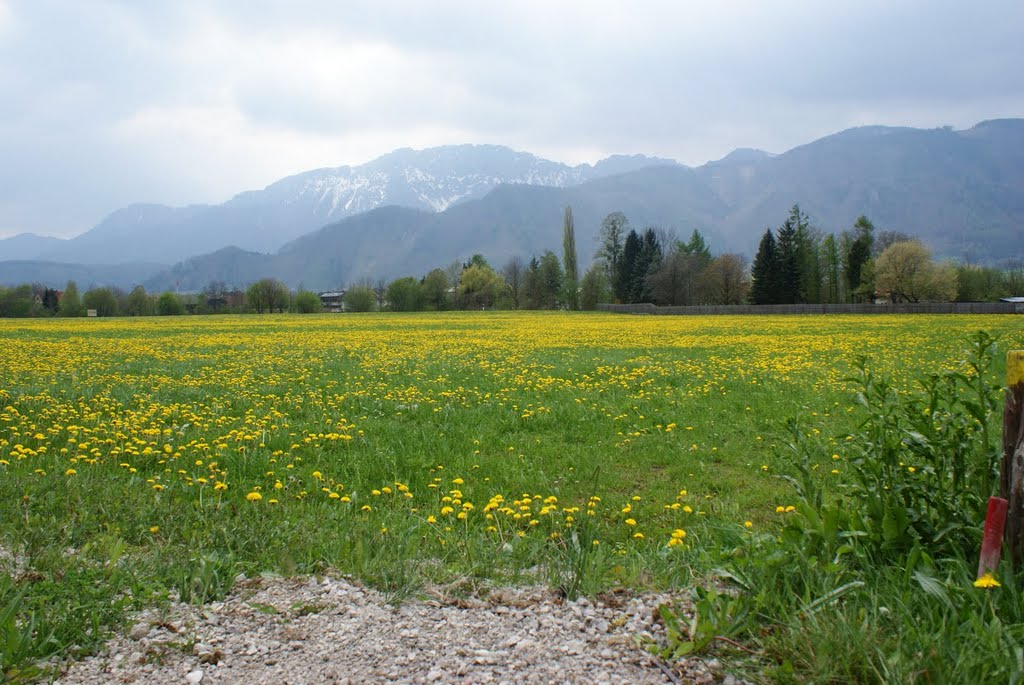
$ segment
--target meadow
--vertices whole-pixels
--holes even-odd
[[[725,557],[757,539],[776,539],[812,486],[827,494],[844,490],[864,416],[855,399],[858,359],[890,379],[896,395],[915,392],[923,375],[959,371],[972,333],[984,329],[999,341],[989,381],[1002,379],[1002,351],[1024,348],[1024,325],[1014,316],[644,317],[599,314],[474,313],[0,320],[0,640],[9,677],[37,657],[90,651],[134,608],[163,603],[170,597],[202,602],[224,595],[238,574],[350,573],[401,600],[434,583],[469,593],[489,583],[546,583],[570,596],[621,586],[634,589],[704,585]],[[787,443],[788,420],[819,447],[800,464]]]

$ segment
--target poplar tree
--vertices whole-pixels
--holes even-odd
[[[563,255],[564,277],[564,291],[563,300],[567,309],[572,310],[579,310],[579,277],[573,216],[571,207],[567,206],[564,211],[563,226]]]

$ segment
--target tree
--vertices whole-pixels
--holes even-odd
[[[462,309],[485,309],[493,307],[500,291],[504,286],[503,279],[489,267],[473,264],[463,270],[457,292],[457,299]]]
[[[780,300],[778,289],[779,273],[780,268],[777,244],[771,228],[765,230],[752,266],[752,281],[749,295],[751,303],[756,305],[769,304],[778,304]]]
[[[580,304],[582,310],[595,310],[599,302],[607,301],[610,295],[603,267],[595,262],[585,273],[580,283]]]
[[[702,284],[702,290],[706,295],[709,302],[724,305],[737,305],[745,301],[750,285],[747,275],[746,262],[742,255],[734,254],[723,254],[713,260],[704,271],[701,278]]]
[[[449,277],[445,270],[439,269],[433,269],[424,278],[421,284],[421,292],[427,307],[433,310],[441,311],[448,308],[448,292],[450,285]]]
[[[35,312],[33,286],[24,284],[11,288],[0,288],[0,317],[21,318],[33,316]]]
[[[642,239],[632,228],[626,236],[621,254],[618,261],[616,274],[612,282],[613,292],[617,301],[624,303],[632,302],[633,281],[636,264],[643,246]]]
[[[343,297],[343,303],[346,311],[355,312],[369,312],[373,310],[377,302],[377,298],[373,289],[367,285],[357,285],[347,289]]]
[[[877,257],[889,247],[898,242],[906,242],[918,240],[915,236],[900,231],[889,230],[879,232],[872,243],[872,256]]]
[[[174,292],[166,291],[158,297],[156,308],[157,314],[163,316],[179,315],[184,314],[184,306],[180,298]]]
[[[294,302],[294,307],[297,312],[303,314],[319,313],[322,309],[320,298],[318,294],[307,290],[301,290],[295,295]]]
[[[514,309],[520,309],[520,301],[524,284],[525,268],[522,258],[517,255],[511,258],[502,269],[502,275],[504,279],[505,285],[508,290],[512,303]]]
[[[892,302],[951,301],[956,298],[958,285],[956,269],[948,265],[938,265],[933,262],[929,251],[921,242],[914,240],[893,243],[883,251],[876,261],[875,284],[878,291],[887,294]]]
[[[808,262],[807,258],[808,246],[806,217],[801,213],[798,206],[794,205],[789,216],[777,232],[777,298],[777,303],[786,304],[799,303],[807,301]]]
[[[403,312],[419,311],[423,304],[423,295],[420,283],[413,277],[404,277],[391,282],[387,287],[386,298],[392,311]]]
[[[687,251],[684,243],[675,247],[662,261],[659,267],[650,273],[647,280],[651,298],[655,304],[667,306],[681,306],[697,304],[700,274],[703,270],[700,257]]]
[[[49,288],[45,288],[42,297],[41,301],[44,312],[48,315],[53,315],[57,313],[59,302],[59,295],[57,290]]]
[[[116,316],[118,312],[117,299],[111,289],[105,287],[103,288],[94,288],[86,292],[83,298],[83,303],[86,309],[95,310],[98,317],[105,317]]]
[[[703,236],[696,228],[691,235],[689,241],[680,245],[681,251],[697,258],[701,268],[703,268],[710,264],[713,258],[710,250]]]
[[[133,288],[126,300],[125,313],[129,316],[147,316],[153,314],[153,307],[151,299],[143,286],[139,285]]]
[[[1005,273],[995,268],[966,265],[960,265],[956,268],[958,279],[958,286],[957,301],[964,302],[995,301],[1009,294],[1006,285],[1007,279]]]
[[[834,235],[829,233],[821,243],[820,256],[824,278],[822,284],[822,301],[829,303],[837,303],[842,301],[845,288],[841,278],[841,259],[838,244]]]
[[[622,212],[615,212],[606,216],[602,223],[599,235],[599,245],[595,255],[595,261],[601,264],[605,273],[606,282],[614,286],[619,272],[619,262],[622,256],[628,227],[628,220]]]
[[[874,227],[868,218],[862,215],[857,220],[853,228],[853,233],[846,238],[847,249],[845,260],[845,271],[847,291],[851,296],[862,289],[862,273],[866,264],[872,255],[874,247]]]
[[[558,307],[562,293],[563,278],[561,265],[556,255],[548,249],[540,258],[532,258],[524,278],[524,298],[526,302],[526,307],[532,309],[554,309]]]
[[[573,216],[571,207],[567,206],[564,211],[563,226],[563,253],[564,283],[562,299],[567,309],[572,310],[579,309],[579,277]]]
[[[61,296],[58,311],[61,316],[70,317],[84,316],[85,312],[75,281],[69,281],[66,286]]]
[[[657,237],[655,229],[647,228],[643,235],[639,252],[633,266],[629,292],[631,302],[648,302],[653,298],[648,282],[648,278],[661,264],[663,256],[662,249]]]
[[[266,313],[272,313],[275,309],[279,312],[283,312],[288,307],[290,296],[290,292],[287,286],[278,280],[270,278],[264,278],[252,284],[247,291],[246,298],[251,308],[255,309],[258,314]]]

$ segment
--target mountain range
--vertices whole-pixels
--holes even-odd
[[[693,169],[669,160],[636,155],[611,157],[594,165],[569,166],[498,146],[448,146],[418,151],[401,149],[361,166],[316,170],[285,178],[262,190],[242,193],[223,204],[180,207],[133,205],[115,212],[92,229],[68,241],[21,234],[0,243],[0,283],[36,281],[59,286],[74,274],[79,282],[198,290],[213,279],[240,286],[267,275],[310,288],[336,287],[364,278],[385,279],[422,273],[479,252],[497,266],[514,253],[526,257],[549,249],[560,252],[562,209],[573,207],[580,261],[590,261],[602,217],[622,210],[637,229],[653,224],[684,236],[699,228],[716,252],[735,251],[751,255],[765,227],[781,224],[791,206],[798,202],[817,228],[830,233],[848,228],[864,213],[881,229],[919,235],[939,256],[982,263],[1024,259],[1024,119],[986,121],[964,131],[873,126],[847,130],[776,155],[749,149],[736,150],[720,160]]]

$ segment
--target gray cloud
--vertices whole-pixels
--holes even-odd
[[[198,3],[107,1],[0,0],[0,214],[0,236],[25,230],[66,235],[84,231],[109,212],[134,200],[182,204],[218,200],[308,168],[363,162],[397,147],[466,142],[501,143],[572,163],[618,152],[645,152],[698,164],[743,146],[780,151],[852,125],[968,126],[984,118],[1024,115],[1024,47],[1024,5],[1010,0],[982,3],[864,0],[853,5],[796,0],[772,3],[741,0],[726,3],[522,2],[403,1]]]

